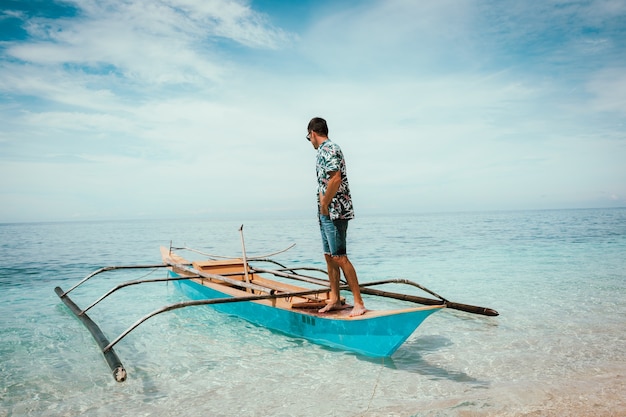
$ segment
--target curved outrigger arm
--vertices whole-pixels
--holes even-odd
[[[388,280],[388,282],[380,282],[368,283],[360,285],[360,289],[363,294],[375,295],[390,298],[426,305],[443,305],[447,308],[465,312],[487,316],[498,316],[499,312],[491,308],[471,305],[461,303],[453,302],[443,298],[436,300],[430,298],[420,297],[415,295],[398,293],[368,288],[367,287],[371,285],[376,285],[384,283],[402,283],[416,286],[420,285],[411,281],[403,279],[396,280]]]
[[[458,303],[450,301],[431,290],[417,283],[407,279],[390,279],[363,283],[359,285],[361,292],[365,294],[374,295],[427,305],[444,305],[448,308],[475,314],[490,316],[497,316],[500,314],[495,310],[490,308]],[[285,272],[300,269],[324,272],[324,270],[313,268],[285,268],[282,270],[273,270],[256,267],[252,269],[256,272],[263,272],[275,275],[321,285],[328,285],[329,280],[320,278],[298,274]],[[386,284],[403,284],[413,286],[437,298],[437,300],[408,294],[397,293],[369,288],[368,287]]]
[[[68,290],[59,295],[61,297],[65,296],[78,287],[94,276],[104,272],[121,269],[144,269],[165,268],[169,266],[167,264],[161,263],[162,264],[146,265],[141,265],[119,266],[109,266],[103,267],[91,273],[84,278],[79,282],[73,286]]]
[[[193,278],[202,278],[199,276],[185,276],[181,277],[177,277],[157,278],[141,280],[137,280],[129,281],[119,284],[110,290],[90,305],[81,311],[80,311],[79,315],[85,314],[89,310],[109,296],[115,292],[125,287],[144,283],[163,282],[175,281],[186,280]]]
[[[127,377],[127,372],[113,348],[116,344],[137,327],[150,318],[165,312],[186,307],[217,304],[285,298],[318,294],[327,292],[329,288],[316,289],[294,292],[277,293],[273,290],[265,288],[266,293],[262,295],[252,295],[244,297],[231,297],[215,299],[195,300],[177,303],[163,307],[145,316],[136,322],[114,340],[110,342],[99,327],[88,315],[86,311],[114,292],[124,287],[141,283],[192,279],[197,277],[192,275],[188,276],[131,281],[118,285],[90,306],[83,310],[74,303],[68,295],[68,291],[63,291],[60,287],[56,287],[55,291],[58,296],[91,333],[102,352],[117,382],[123,382]],[[87,276],[81,283],[99,273],[114,269],[119,269],[119,267],[105,267]],[[258,289],[263,287],[239,281],[239,285]],[[199,278],[206,278],[213,274],[204,274]],[[222,280],[231,281],[229,278],[222,276]],[[342,286],[342,290],[347,290],[348,286]]]
[[[78,315],[84,314],[105,299],[120,289],[130,286],[146,283],[165,282],[186,280],[195,278],[204,279],[212,279],[244,287],[253,290],[268,292],[267,288],[253,284],[253,283],[230,279],[229,276],[236,276],[240,273],[224,274],[218,275],[205,273],[198,271],[191,267],[184,268],[187,265],[173,264],[161,265],[158,266],[183,268],[195,274],[181,276],[160,278],[133,280],[118,284],[91,304],[78,313]],[[81,283],[97,274],[115,269],[126,268],[148,268],[151,266],[140,266],[132,267],[127,266],[123,267],[108,267],[102,268],[87,276]],[[66,296],[72,290],[78,286],[74,286],[73,288],[61,294],[60,297]]]
[[[253,268],[253,270],[259,272],[270,273],[274,275],[303,281],[320,285],[329,285],[329,281],[325,279],[309,276],[284,272],[285,271],[292,271],[295,269],[302,269],[326,272],[316,268],[284,268],[284,270],[273,270],[261,268]],[[414,286],[444,302],[449,301],[444,298],[433,291],[415,282],[405,279],[388,279],[386,280],[376,281],[360,284],[361,288],[368,286],[371,286],[387,284],[404,284]]]
[[[177,309],[194,306],[221,304],[240,302],[244,302],[285,298],[298,297],[323,293],[328,292],[328,288],[303,291],[278,293],[261,295],[254,295],[239,297],[230,297],[211,299],[194,300],[181,302],[162,307],[146,315],[137,321],[106,346],[103,349],[103,354],[107,352],[133,330],[152,317],[162,313]],[[347,286],[343,286],[339,288],[343,290],[350,288]]]

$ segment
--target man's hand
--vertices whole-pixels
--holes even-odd
[[[325,204],[324,201],[324,195],[321,191],[319,195],[320,207],[320,214],[328,216],[329,214],[329,204]]]
[[[341,175],[340,171],[334,171],[329,173],[330,178],[327,184],[326,191],[325,195],[320,192],[319,198],[320,204],[320,213],[323,215],[329,215],[329,206],[332,200],[335,196],[341,184]]]

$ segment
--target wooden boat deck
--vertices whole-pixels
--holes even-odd
[[[300,292],[310,289],[304,287],[269,279],[255,272],[247,265],[247,276],[243,264],[243,260],[239,258],[219,260],[197,261],[191,262],[192,267],[202,275],[208,274],[208,278],[191,278],[195,283],[214,288],[234,297],[259,294],[265,293],[274,294]],[[270,304],[274,307],[289,309],[306,309],[308,314],[315,314],[314,310],[324,307],[330,295],[330,290],[317,294],[300,296],[289,298],[280,298],[272,300],[259,301],[264,304]],[[246,282],[263,288],[265,290],[247,289],[236,284]],[[189,262],[183,258],[174,254],[170,259],[177,263],[184,264]],[[340,297],[345,310],[352,306],[345,304],[345,297]],[[330,316],[340,316],[343,309],[334,311]],[[184,274],[190,272],[178,268],[175,272]],[[230,281],[224,281],[223,277],[228,277]]]
[[[181,265],[188,265],[205,277],[189,279],[195,282],[234,297],[243,297],[249,295],[291,293],[309,290],[309,288],[269,279],[257,273],[248,266],[248,283],[262,288],[265,290],[245,289],[246,275],[243,266],[243,259],[237,258],[219,260],[197,261],[191,262],[172,252],[166,254],[166,248],[162,248],[162,254],[173,263]],[[379,311],[375,310],[367,310],[364,315],[353,317],[349,316],[352,306],[346,303],[345,297],[341,297],[343,308],[323,313],[317,311],[325,306],[330,294],[330,288],[328,290],[317,294],[255,301],[257,303],[263,304],[282,309],[295,309],[307,315],[331,319],[358,320],[399,313],[420,310],[428,310],[434,308],[429,306]],[[173,267],[176,273],[182,275],[194,275],[189,270]],[[228,277],[228,281],[223,280]]]

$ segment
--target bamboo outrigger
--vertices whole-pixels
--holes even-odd
[[[289,268],[270,259],[262,258],[246,258],[245,253],[243,258],[198,261],[192,262],[178,255],[175,251],[189,248],[161,248],[163,264],[149,265],[105,267],[93,272],[67,291],[56,286],[55,292],[91,332],[118,382],[125,381],[127,373],[113,348],[118,343],[138,326],[150,318],[168,311],[193,306],[210,305],[219,311],[235,315],[251,322],[291,336],[305,338],[315,343],[375,357],[384,357],[392,355],[427,317],[445,307],[482,315],[494,316],[499,314],[492,309],[451,302],[418,284],[408,280],[385,280],[360,284],[361,293],[403,300],[423,305],[387,310],[369,310],[361,316],[350,317],[347,308],[319,314],[318,309],[325,305],[329,297],[329,283],[327,279],[306,275],[300,271],[322,271],[316,268]],[[128,286],[149,283],[170,281],[191,300],[164,306],[141,318],[110,342],[87,314],[90,309],[117,291]],[[138,269],[143,268],[167,268],[168,277],[130,281],[116,286],[86,308],[81,310],[70,298],[68,294],[97,274],[118,269]],[[435,299],[385,291],[369,288],[385,284],[402,284],[418,288],[435,297]],[[274,269],[253,266],[250,262],[259,263],[269,262],[281,267]],[[306,286],[295,285],[289,281],[305,282]],[[345,284],[341,289],[349,290]],[[276,277],[270,280],[269,275]]]

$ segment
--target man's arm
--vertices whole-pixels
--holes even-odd
[[[334,171],[329,173],[330,178],[327,184],[327,187],[325,195],[320,192],[320,208],[321,214],[326,215],[330,214],[328,208],[332,200],[336,194],[341,184],[341,175],[340,171]]]

